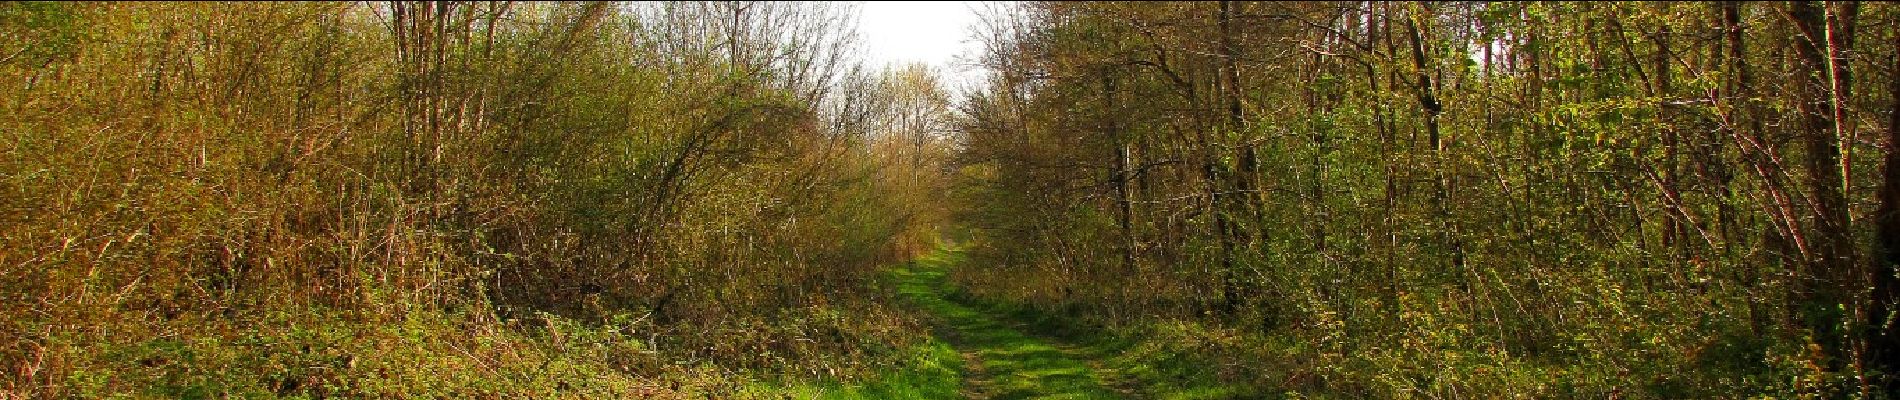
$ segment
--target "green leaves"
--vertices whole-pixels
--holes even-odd
[[[55,60],[71,57],[89,31],[81,18],[80,4],[50,1],[22,1],[0,4],[0,66],[23,66],[29,69],[37,68]]]

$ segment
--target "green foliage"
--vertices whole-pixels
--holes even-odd
[[[858,383],[848,383],[829,381],[818,383],[805,382],[788,386],[762,384],[748,389],[740,397],[754,396],[763,399],[771,398],[824,399],[846,400],[857,399],[950,399],[959,397],[962,380],[959,381],[962,359],[947,343],[933,341],[910,351],[911,355],[892,368]]]
[[[66,379],[69,395],[85,398],[212,398],[233,396],[251,398],[386,397],[459,397],[466,398],[551,397],[575,398],[643,396],[673,397],[716,388],[681,388],[678,383],[667,386],[631,371],[658,356],[616,326],[586,327],[551,316],[541,328],[517,326],[470,326],[465,315],[418,313],[397,321],[354,320],[332,310],[314,309],[203,322],[202,328],[218,333],[198,332],[177,337],[125,342],[79,343],[59,356],[77,367]]]
[[[918,321],[882,303],[890,296],[872,284],[878,266],[909,255],[935,222],[936,206],[911,202],[932,165],[945,152],[939,142],[919,141],[911,169],[895,169],[868,132],[837,130],[830,104],[861,101],[875,120],[895,112],[870,103],[910,97],[832,98],[823,95],[846,77],[876,84],[877,80],[836,55],[850,46],[848,35],[811,36],[851,17],[848,7],[820,4],[739,3],[613,4],[476,2],[7,4],[0,8],[0,235],[0,397],[282,397],[627,398],[732,395],[757,378],[855,381],[906,360],[925,339]]]
[[[965,105],[961,222],[969,223],[971,265],[950,275],[973,299],[1014,304],[1143,335],[1164,335],[1183,326],[1214,339],[1205,355],[1233,363],[1271,366],[1219,377],[1321,397],[1828,397],[1878,392],[1876,381],[1845,378],[1893,369],[1852,346],[1881,337],[1882,317],[1863,314],[1892,300],[1867,289],[1890,273],[1874,245],[1875,195],[1878,147],[1891,101],[1886,61],[1846,66],[1838,74],[1788,56],[1804,46],[1787,12],[1803,4],[1739,4],[1731,39],[1723,3],[1492,3],[1034,2],[995,17],[983,35],[991,81]],[[1828,3],[1820,27],[1850,53],[1892,55],[1893,28],[1869,28],[1866,17],[1893,15],[1894,7]],[[1868,108],[1826,110],[1827,96],[1849,94],[1838,100]]]
[[[9,46],[6,53],[0,54],[0,65],[10,64],[39,66],[73,55],[85,34],[79,11],[74,9],[84,6],[62,2],[40,1],[21,1],[0,5],[0,35],[9,37],[5,44]]]
[[[573,3],[453,2],[199,4],[15,2],[0,4],[0,398],[439,398],[908,398],[1144,395],[1157,398],[1694,397],[1880,398],[1900,359],[1894,248],[1900,241],[1890,165],[1896,24],[1891,3],[1500,3],[1030,2],[999,9],[980,33],[990,80],[958,101],[921,65],[872,71],[853,64],[850,5],[759,2]],[[963,250],[929,253],[947,238]]]

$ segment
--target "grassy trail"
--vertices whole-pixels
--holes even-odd
[[[945,275],[960,259],[953,250],[941,250],[890,270],[889,280],[908,304],[933,318],[933,340],[915,350],[915,359],[902,369],[889,371],[875,379],[855,384],[828,383],[759,388],[763,398],[846,400],[869,399],[1161,399],[1177,400],[1274,398],[1249,389],[1217,383],[1204,367],[1152,343],[1124,338],[1103,337],[1086,339],[1076,335],[1095,335],[1066,328],[1052,316],[974,305],[953,298]]]
[[[948,267],[948,251],[940,251],[909,266],[893,271],[900,293],[937,319],[937,336],[945,339],[962,355],[964,374],[960,397],[976,399],[1109,399],[1125,397],[1103,384],[1107,377],[1101,375],[1100,363],[1089,361],[1100,356],[1080,347],[1036,337],[1024,332],[1021,326],[1009,320],[946,298],[945,273]]]

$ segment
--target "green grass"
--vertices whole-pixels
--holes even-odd
[[[957,353],[947,344],[941,341],[931,340],[926,344],[913,349],[913,354],[907,368],[886,372],[866,382],[859,384],[848,384],[834,381],[786,385],[760,384],[750,391],[755,397],[778,399],[782,398],[838,400],[871,399],[944,399],[959,398],[958,392],[962,365]]]
[[[972,306],[952,301],[946,295],[945,272],[955,258],[949,250],[941,250],[906,267],[893,270],[900,293],[911,302],[937,319],[939,334],[964,352],[972,355],[979,362],[969,367],[964,392],[965,396],[998,399],[1092,399],[1121,397],[1103,384],[1085,357],[1091,355],[1076,347],[1032,336],[1020,330],[1021,324]]]
[[[1100,327],[1084,326],[1067,317],[1021,306],[970,299],[953,290],[945,274],[963,261],[958,252],[946,248],[889,271],[890,281],[907,303],[935,319],[934,339],[916,349],[907,368],[886,372],[864,383],[821,382],[784,385],[761,384],[753,392],[768,398],[820,399],[1105,399],[1128,398],[1180,399],[1246,399],[1282,397],[1263,395],[1264,390],[1222,382],[1201,359],[1185,354],[1186,344],[1154,338],[1181,338],[1195,335],[1190,327],[1153,327],[1160,335],[1112,335]]]
[[[981,315],[1009,322],[1012,327],[1035,339],[1057,344],[1065,357],[1083,361],[1094,378],[1117,393],[1133,394],[1127,397],[1162,399],[1260,399],[1285,397],[1280,391],[1221,380],[1205,357],[1197,357],[1192,339],[1206,334],[1190,326],[1171,324],[1148,326],[1133,331],[1113,332],[1103,327],[1085,324],[1072,317],[1016,304],[973,298],[943,282],[942,273],[964,262],[960,252],[943,250],[923,260],[921,277],[932,279],[927,287],[938,298]]]
[[[1223,381],[1205,358],[1194,354],[1206,349],[1197,348],[1194,338],[1209,335],[1192,325],[1174,324],[1157,324],[1126,332],[1111,332],[1104,327],[1086,325],[1070,317],[1018,305],[972,299],[959,295],[952,295],[955,300],[985,312],[1017,322],[1019,328],[1033,335],[1068,346],[1073,357],[1087,361],[1098,379],[1123,392],[1139,393],[1139,398],[1182,400],[1217,399],[1262,399],[1283,397],[1276,390]]]

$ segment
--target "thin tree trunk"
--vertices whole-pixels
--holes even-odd
[[[1674,110],[1668,104],[1672,89],[1672,77],[1670,63],[1670,45],[1669,40],[1670,30],[1665,26],[1653,35],[1656,49],[1653,59],[1654,95],[1657,99],[1659,127],[1662,131],[1664,156],[1662,170],[1662,195],[1664,199],[1680,199],[1679,187],[1678,160],[1680,136],[1675,128],[1673,118]],[[1665,200],[1664,205],[1672,210],[1663,214],[1662,240],[1664,248],[1681,251],[1686,232],[1681,214],[1685,214],[1687,210],[1682,209],[1680,202],[1670,202]]]
[[[1243,194],[1247,206],[1257,207],[1264,195],[1258,188],[1258,168],[1259,162],[1256,147],[1244,132],[1243,96],[1238,62],[1239,47],[1236,43],[1233,23],[1234,5],[1232,1],[1221,1],[1219,16],[1221,54],[1226,114],[1226,131],[1240,139],[1240,155],[1236,185]]]
[[[1130,180],[1134,172],[1131,166],[1131,145],[1128,138],[1124,138],[1118,117],[1120,110],[1116,87],[1112,77],[1105,77],[1103,81],[1104,90],[1109,106],[1111,121],[1108,125],[1109,130],[1108,135],[1116,144],[1114,183],[1118,215],[1117,220],[1121,235],[1121,266],[1125,274],[1132,274],[1136,272],[1135,260],[1136,242],[1132,224],[1132,202],[1130,190]]]
[[[1729,77],[1725,102],[1729,105],[1722,128],[1726,137],[1741,138],[1736,126],[1745,126],[1738,116],[1742,116],[1743,105],[1751,96],[1746,72],[1744,33],[1741,18],[1740,1],[1724,1],[1719,6],[1725,38],[1724,48],[1726,65]],[[1741,281],[1745,292],[1752,294],[1757,290],[1761,275],[1759,263],[1743,262]],[[1747,302],[1751,332],[1758,335],[1763,333],[1766,328],[1765,312],[1754,302]],[[1727,201],[1722,201],[1725,227],[1733,225],[1735,212]],[[1728,180],[1724,177],[1721,183],[1725,198],[1730,189]],[[1716,166],[1723,165],[1717,161]]]
[[[1234,260],[1237,242],[1250,243],[1242,228],[1232,220],[1237,208],[1230,204],[1235,202],[1232,196],[1224,196],[1219,192],[1220,182],[1224,180],[1218,173],[1217,150],[1214,146],[1215,141],[1204,139],[1202,144],[1208,152],[1205,167],[1209,180],[1209,189],[1221,248],[1222,286],[1222,312],[1230,316],[1236,311],[1241,301],[1240,286]],[[1227,113],[1225,121],[1225,133],[1234,134],[1239,129],[1242,118],[1240,106],[1238,102],[1239,88],[1237,84],[1238,74],[1235,70],[1234,53],[1235,49],[1231,41],[1231,2],[1222,0],[1218,16],[1221,29],[1221,51],[1223,56],[1220,81],[1224,83]],[[1251,145],[1245,145],[1241,156],[1239,172],[1234,178],[1235,187],[1244,199],[1255,195],[1249,184],[1253,170],[1251,165],[1255,162]]]

